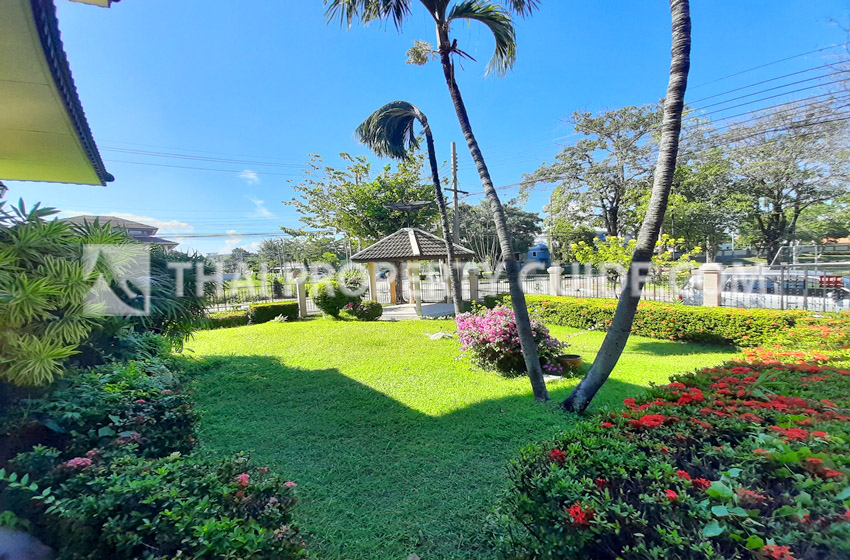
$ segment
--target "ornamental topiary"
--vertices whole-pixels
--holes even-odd
[[[373,321],[378,319],[383,314],[383,306],[379,303],[371,300],[357,303],[350,303],[345,306],[344,310],[358,320],[363,321]]]
[[[310,295],[314,303],[324,314],[335,318],[339,317],[340,312],[344,307],[350,303],[360,303],[360,296],[350,296],[342,292],[339,283],[335,280],[327,280],[320,283],[314,284],[310,287]]]

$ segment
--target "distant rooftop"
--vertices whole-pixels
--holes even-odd
[[[62,221],[73,223],[79,225],[92,224],[96,221],[102,225],[109,223],[115,228],[123,230],[138,229],[151,230],[154,234],[158,229],[157,227],[118,217],[105,215],[80,215],[62,219]]]

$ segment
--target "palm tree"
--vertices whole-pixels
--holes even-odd
[[[366,145],[378,156],[406,159],[410,156],[409,148],[417,149],[420,145],[414,131],[414,125],[418,120],[425,136],[432,178],[446,246],[450,272],[450,282],[453,296],[455,315],[463,313],[462,292],[457,269],[454,265],[455,261],[454,245],[450,239],[449,221],[441,186],[433,136],[425,114],[412,104],[402,101],[397,101],[385,105],[372,114],[356,129],[356,133],[362,143]]]
[[[476,21],[487,26],[495,39],[495,51],[486,71],[503,75],[513,66],[516,56],[515,32],[509,11],[501,5],[484,0],[465,0],[454,2],[447,0],[419,0],[436,23],[437,52],[461,129],[480,177],[485,195],[490,205],[509,283],[511,300],[525,363],[536,401],[547,401],[548,396],[531,327],[526,303],[519,279],[519,266],[514,256],[503,208],[493,184],[485,161],[472,129],[467,111],[455,78],[454,56],[472,58],[458,48],[457,41],[450,38],[451,23],[459,21]],[[391,20],[398,29],[412,10],[413,0],[325,0],[327,7],[326,16],[330,19],[338,18],[350,27],[355,18],[363,23]],[[510,11],[523,16],[530,15],[539,4],[539,0],[506,0],[505,4]]]
[[[676,164],[684,101],[690,64],[691,24],[688,0],[670,0],[672,23],[672,59],[667,92],[665,101],[659,152],[649,205],[640,230],[629,273],[610,328],[590,370],[569,396],[563,403],[565,409],[576,412],[585,410],[599,389],[606,381],[619,359],[629,336],[649,267],[655,243],[659,235],[667,205]]]

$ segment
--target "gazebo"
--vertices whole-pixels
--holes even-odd
[[[394,263],[398,269],[397,279],[391,282],[390,295],[392,303],[400,303],[402,290],[401,277],[401,262],[407,262],[409,279],[411,283],[410,290],[417,312],[421,316],[421,281],[419,273],[419,261],[446,261],[449,266],[445,240],[418,228],[403,228],[353,255],[350,261],[368,264],[371,298],[377,302],[376,275],[375,264],[383,262]],[[474,251],[454,243],[455,258],[459,260],[468,260],[474,258]]]

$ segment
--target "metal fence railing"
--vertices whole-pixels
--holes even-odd
[[[796,309],[819,312],[850,311],[850,263],[810,263],[808,264],[789,264],[749,267],[735,266],[726,268],[721,275],[721,306],[728,307],[791,310]]]

